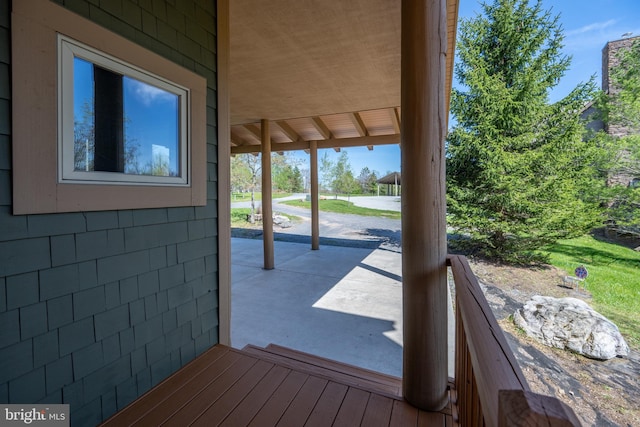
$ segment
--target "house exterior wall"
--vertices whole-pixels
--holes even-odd
[[[218,270],[217,179],[215,2],[211,0],[121,0],[113,1],[57,0],[58,4],[206,78],[207,82],[207,206],[191,207],[12,216],[11,109],[11,0],[0,0],[0,403],[69,403],[72,425],[94,425],[110,416],[218,341]]]

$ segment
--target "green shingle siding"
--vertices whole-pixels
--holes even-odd
[[[217,341],[217,190],[209,188],[207,206],[136,210],[15,216],[11,212],[11,135],[10,0],[0,0],[0,261],[0,382],[0,401],[20,403],[19,399],[49,403],[69,403],[73,409],[72,425],[95,425],[126,405]],[[59,0],[59,4],[207,78],[208,170],[209,187],[217,187],[217,171],[215,75],[215,2],[208,0]]]

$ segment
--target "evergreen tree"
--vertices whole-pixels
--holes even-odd
[[[456,77],[462,87],[452,92],[451,110],[457,122],[449,134],[447,142],[447,175],[449,223],[462,235],[451,244],[475,249],[483,255],[510,262],[529,262],[544,259],[538,249],[559,239],[582,234],[601,222],[601,209],[596,196],[604,181],[596,165],[603,152],[594,139],[583,139],[584,125],[578,116],[586,102],[595,93],[593,81],[579,85],[560,101],[550,104],[548,97],[550,89],[557,85],[569,65],[570,59],[561,53],[563,34],[557,18],[542,9],[540,0],[531,5],[528,0],[495,0],[494,4],[482,4],[483,13],[460,23]]]

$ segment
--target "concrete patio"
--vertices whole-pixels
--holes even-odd
[[[275,241],[275,270],[262,269],[262,240],[232,238],[232,310],[231,337],[233,347],[242,349],[247,344],[262,346],[272,343],[399,377],[402,375],[402,314],[401,253],[382,249],[368,249],[326,245],[313,252],[308,244]],[[450,373],[452,377],[453,316],[450,309],[449,323]]]

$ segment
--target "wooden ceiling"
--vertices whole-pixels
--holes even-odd
[[[308,149],[308,141],[318,141],[318,148],[333,148],[351,146],[369,146],[371,150],[374,145],[400,143],[400,0],[231,0],[230,5],[230,58],[229,81],[232,154],[260,151],[260,119],[269,120],[273,151]],[[448,0],[447,97],[450,91],[458,0]]]

